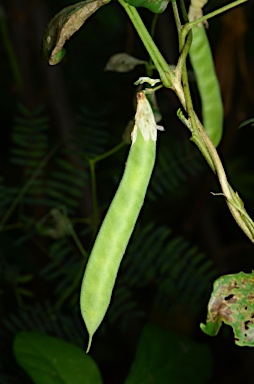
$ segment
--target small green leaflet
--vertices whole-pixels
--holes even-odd
[[[65,55],[65,49],[63,48],[65,43],[74,33],[78,31],[88,18],[98,9],[102,6],[110,2],[110,0],[87,0],[75,4],[65,8],[55,15],[48,25],[43,35],[42,48],[44,58],[48,61],[50,65],[54,65],[59,63]]]
[[[239,125],[238,129],[239,129],[247,125],[251,124],[253,127],[254,123],[254,118],[249,118],[251,119],[246,120],[242,123]]]
[[[243,272],[239,272],[241,273],[222,276],[215,281],[213,291],[208,306],[208,311],[206,323],[200,325],[203,332],[211,336],[216,336],[223,322],[229,325],[233,328],[235,344],[239,346],[245,346],[254,347],[254,272],[247,274]]]

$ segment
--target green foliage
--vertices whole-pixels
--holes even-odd
[[[10,155],[12,164],[0,180],[1,251],[0,256],[0,293],[4,300],[0,307],[0,383],[21,384],[28,380],[20,368],[12,364],[13,375],[5,374],[5,366],[12,363],[13,357],[8,349],[16,332],[24,330],[39,331],[44,335],[21,333],[15,339],[15,349],[17,360],[36,382],[77,382],[77,372],[81,372],[80,382],[90,377],[86,364],[89,360],[83,350],[87,337],[77,310],[81,278],[88,254],[105,211],[109,204],[126,159],[121,144],[116,145],[122,133],[120,128],[130,116],[123,117],[123,106],[128,109],[133,92],[133,84],[128,88],[119,73],[115,75],[102,72],[107,57],[114,52],[121,52],[122,45],[109,47],[112,38],[127,33],[126,45],[130,53],[141,47],[133,43],[132,29],[126,29],[118,8],[113,6],[112,11],[95,14],[95,29],[90,22],[84,34],[86,46],[77,47],[78,65],[74,64],[71,70],[63,64],[63,74],[68,73],[67,85],[72,85],[71,104],[78,105],[80,98],[79,90],[84,91],[82,97],[87,106],[98,94],[104,105],[112,105],[113,118],[103,115],[99,102],[92,114],[86,107],[81,107],[71,134],[58,142],[54,137],[54,128],[44,107],[32,109],[20,104],[12,129]],[[97,346],[93,351],[104,372],[106,366],[122,372],[121,381],[111,373],[109,381],[124,382],[128,368],[133,361],[126,383],[207,383],[211,369],[210,353],[204,345],[195,343],[192,331],[199,313],[203,309],[215,271],[211,260],[193,244],[197,241],[204,245],[196,224],[199,218],[206,219],[199,208],[189,231],[190,210],[202,205],[205,187],[195,177],[203,168],[203,161],[189,142],[182,142],[179,132],[176,138],[161,140],[156,167],[141,218],[129,245],[117,280],[109,310],[97,339]],[[162,1],[131,0],[126,2],[119,0],[130,17],[150,57],[145,65],[146,75],[158,77],[157,69],[163,86],[174,90],[185,112],[182,120],[190,131],[191,137],[221,182],[223,196],[238,215],[238,223],[247,219],[247,232],[254,233],[252,223],[244,209],[244,205],[228,184],[220,162],[193,110],[189,90],[185,62],[189,51],[191,38],[188,28],[179,24],[185,18],[184,1],[178,10],[178,2],[172,2],[175,19],[183,11],[178,21],[179,43],[179,61],[173,69],[161,55],[151,36],[159,37],[155,16],[152,22],[150,35],[134,7],[142,6],[156,13],[162,12],[170,2]],[[234,287],[225,279],[218,280],[218,289],[210,302],[207,325],[202,327],[207,334],[216,334],[223,321],[233,326],[239,345],[253,345],[252,281],[241,274],[233,275]],[[109,1],[95,0],[74,4],[60,12],[46,30],[44,45],[45,54],[53,65],[63,58],[65,42],[98,7]],[[171,329],[176,326],[185,333],[189,332],[190,338],[149,325],[142,332],[134,362],[132,353],[141,329],[148,318]],[[236,166],[240,188],[244,181],[250,197],[252,178],[243,163],[242,172]],[[217,246],[216,236],[225,231],[221,224],[216,229],[213,221],[211,233],[207,225],[204,232],[215,250]],[[16,75],[18,95],[24,100],[29,100]],[[216,128],[214,122],[217,115],[210,112],[212,130]],[[116,359],[124,360],[124,368],[117,369]],[[75,373],[69,363],[77,353],[80,357],[75,357]],[[206,54],[197,67],[202,70],[207,58]],[[54,376],[48,376],[53,361],[55,365]],[[138,67],[127,77],[134,83],[133,73],[138,73]],[[209,83],[204,96],[212,96]],[[79,11],[88,6],[88,13],[82,16]],[[182,199],[180,207],[173,203],[175,198]],[[62,7],[63,3],[57,0],[52,7]],[[33,39],[25,43],[28,52]],[[215,94],[205,105],[209,109]],[[164,91],[166,108],[169,92]],[[65,340],[57,340],[45,335],[53,335]],[[181,314],[173,318],[180,306]],[[36,99],[28,101],[27,105],[33,105]],[[210,80],[208,72],[202,80]],[[184,211],[183,218],[179,217],[179,210]],[[242,126],[252,123],[250,118]],[[67,344],[67,339],[77,346]],[[226,184],[229,194],[223,189]],[[38,66],[33,65],[34,74]],[[35,57],[34,50],[29,57]],[[44,89],[39,98],[46,93]],[[54,97],[58,97],[56,88]]]
[[[13,129],[11,159],[13,163],[22,170],[23,178],[20,185],[26,185],[26,180],[33,180],[29,188],[22,193],[15,186],[15,195],[19,197],[16,213],[23,226],[19,230],[15,244],[22,249],[33,242],[45,252],[43,267],[38,270],[28,269],[24,271],[23,263],[28,258],[24,252],[22,259],[13,260],[12,267],[6,259],[4,267],[5,277],[11,287],[15,287],[15,296],[20,304],[27,300],[29,291],[36,299],[38,292],[30,288],[30,280],[23,280],[28,276],[34,277],[32,281],[40,280],[43,288],[50,291],[51,301],[44,306],[29,304],[25,310],[19,310],[19,314],[12,313],[4,320],[5,327],[10,334],[27,329],[54,335],[74,343],[83,347],[86,336],[79,317],[75,314],[69,315],[62,312],[64,303],[73,308],[77,305],[80,282],[85,262],[67,224],[72,225],[72,218],[78,222],[83,220],[88,225],[76,226],[77,234],[86,240],[91,238],[90,219],[81,219],[78,212],[84,187],[89,183],[87,159],[105,154],[109,139],[109,126],[104,112],[92,114],[83,106],[78,114],[76,136],[69,139],[68,145],[61,145],[48,157],[48,143],[53,140],[49,134],[49,122],[42,108],[32,112],[21,107]],[[130,321],[144,321],[149,314],[159,309],[166,313],[170,312],[178,301],[186,307],[186,311],[199,311],[208,293],[210,281],[214,273],[213,267],[204,254],[200,254],[197,249],[180,237],[173,235],[172,231],[165,226],[158,226],[151,220],[146,224],[142,224],[142,219],[129,245],[114,293],[114,298],[99,337],[104,335],[107,327],[116,326],[124,333],[128,332]],[[166,173],[161,171],[161,159],[158,163],[158,173],[154,174],[155,183],[149,190],[153,197],[149,204],[156,204],[160,194],[184,185],[188,180],[189,175],[199,170],[200,159],[195,167],[196,158],[188,147],[174,146],[174,161],[168,157],[169,169],[173,161],[173,167]],[[39,220],[32,217],[27,208],[31,209],[38,205],[46,208],[46,214]],[[144,291],[150,291],[152,286],[153,292],[149,312],[139,299]],[[9,188],[2,183],[3,201],[10,202]],[[192,166],[185,167],[180,156],[187,156]],[[163,186],[162,192],[155,188],[155,184]],[[104,199],[102,203],[105,208],[109,202]],[[113,168],[119,173],[119,163]],[[169,152],[162,148],[162,158],[164,151]],[[169,181],[172,174],[172,178],[175,182]],[[168,176],[168,183],[164,182]]]
[[[179,236],[174,236],[169,228],[161,226],[157,227],[153,224],[142,225],[142,220],[141,223],[134,232],[132,240],[127,250],[119,276],[111,305],[109,309],[108,319],[109,323],[121,322],[123,329],[128,328],[128,320],[135,318],[144,318],[148,315],[147,310],[138,299],[143,292],[149,292],[151,287],[153,287],[153,295],[149,294],[149,312],[152,313],[159,309],[165,313],[169,313],[173,310],[175,305],[183,305],[186,313],[197,313],[205,303],[208,297],[212,280],[215,276],[215,270],[211,261],[207,259],[203,253],[199,252],[197,248],[191,245]]]
[[[162,330],[154,325],[149,324],[144,327],[141,335],[134,360],[129,374],[124,384],[138,384],[142,383],[157,384],[157,383],[164,384],[172,383],[173,384],[203,384],[208,383],[211,376],[212,368],[212,360],[209,348],[204,344],[195,342],[187,337],[175,333]]]
[[[8,318],[4,319],[3,323],[6,331],[13,336],[17,333],[25,329],[29,331],[34,331],[56,336],[57,337],[68,341],[80,347],[84,347],[84,341],[86,338],[86,334],[78,312],[73,311],[69,311],[65,313],[61,310],[53,309],[51,303],[49,301],[42,303],[37,303],[27,308],[20,309],[18,314],[11,313]],[[3,329],[0,333],[1,344],[3,345],[5,336]]]
[[[18,363],[30,376],[35,384],[56,384],[60,383],[67,384],[73,384],[74,380],[76,384],[102,384],[101,376],[97,366],[90,356],[85,353],[82,349],[67,342],[53,337],[47,336],[43,334],[31,332],[21,332],[16,335],[14,342],[14,354]]]
[[[179,335],[175,333],[162,330],[154,325],[147,324],[142,331],[136,353],[135,359],[125,382],[126,384],[147,383],[159,383],[161,384],[171,382],[177,384],[187,383],[203,384],[207,383],[211,375],[211,366],[212,360],[209,348],[204,344],[195,342],[185,336]],[[29,375],[35,384],[73,383],[73,379],[75,376],[75,383],[90,383],[92,384],[103,383],[97,366],[93,359],[82,350],[76,346],[65,341],[41,333],[29,332],[19,332],[16,336],[14,342],[14,354],[19,364]]]
[[[12,140],[13,144],[11,147],[11,160],[14,164],[22,166],[26,168],[26,172],[24,176],[26,177],[30,175],[38,164],[38,163],[46,154],[49,146],[47,132],[49,128],[49,122],[47,116],[45,116],[45,111],[43,107],[36,108],[35,110],[30,110],[21,104],[18,104],[18,114],[14,119],[14,123],[12,131]]]
[[[75,141],[76,145],[79,143],[82,143],[82,156],[85,160],[88,158],[94,158],[102,154],[107,146],[110,140],[110,133],[109,129],[110,127],[110,123],[108,113],[106,109],[94,110],[88,109],[85,105],[81,105],[78,112],[77,117],[77,126],[78,134]]]
[[[191,176],[196,175],[204,169],[204,162],[200,154],[195,149],[188,140],[182,142],[162,140],[158,153],[156,167],[151,182],[151,186],[148,192],[148,197],[154,200],[159,197],[173,192],[176,190],[182,189],[183,185],[186,185]]]
[[[141,7],[149,9],[152,12],[156,14],[160,14],[160,13],[164,12],[167,7],[168,3],[172,0],[127,0],[126,2],[131,5],[135,7]]]

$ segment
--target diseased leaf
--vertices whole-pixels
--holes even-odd
[[[131,71],[132,70],[138,65],[145,64],[146,62],[142,60],[140,60],[132,56],[125,53],[119,53],[110,57],[110,58],[106,65],[105,70],[109,71],[122,72],[122,73]]]
[[[43,38],[42,45],[43,55],[50,65],[55,65],[61,61],[65,54],[64,44],[74,33],[78,31],[88,18],[98,9],[103,5],[107,4],[111,0],[86,0],[67,7],[57,13],[49,23],[44,33]]]
[[[208,312],[206,324],[200,324],[202,331],[211,336],[216,336],[223,322],[229,325],[233,328],[235,339],[235,343],[240,346],[254,346],[254,272],[247,274],[240,272],[241,273],[222,276],[215,281],[212,295],[208,304]]]

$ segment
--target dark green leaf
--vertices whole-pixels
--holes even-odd
[[[18,363],[28,374],[35,384],[74,384],[102,384],[102,380],[97,366],[91,357],[85,353],[82,349],[72,344],[57,338],[34,332],[19,332],[16,336],[14,342],[14,354]]]
[[[212,363],[210,349],[204,344],[195,342],[185,336],[171,332],[167,332],[153,325],[148,324],[143,329],[137,350],[136,356],[125,384],[203,384],[207,383],[211,374]]]

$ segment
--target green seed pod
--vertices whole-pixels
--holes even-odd
[[[221,140],[223,129],[223,106],[219,84],[215,69],[210,45],[203,23],[200,27],[196,26],[192,28],[193,38],[192,44],[190,50],[190,59],[196,78],[202,105],[202,115],[204,128],[216,148]]]
[[[154,117],[151,107],[143,91],[137,94],[138,101],[135,124],[132,134],[132,142],[123,176],[116,193],[113,199],[97,236],[87,264],[82,282],[80,300],[81,312],[89,334],[88,352],[90,348],[93,335],[103,320],[111,299],[112,292],[122,258],[124,254],[135,225],[144,200],[154,165],[156,152],[157,129],[162,129],[162,127],[157,126]]]

